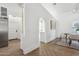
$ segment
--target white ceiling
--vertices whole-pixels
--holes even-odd
[[[8,16],[10,13],[10,15],[17,16],[21,17],[22,15],[22,8],[17,4],[19,3],[0,3],[0,7],[1,6],[7,7],[8,12]]]
[[[75,9],[79,9],[79,4],[77,3],[56,3],[56,5],[51,4],[49,4],[57,10],[57,11],[62,12],[69,12],[74,10]]]
[[[64,14],[70,13],[74,15],[75,14],[79,14],[79,3],[56,3],[56,5],[53,5],[53,3],[42,3],[41,5],[51,14],[54,18],[59,19],[57,18],[62,17],[63,13]],[[74,13],[73,10],[74,10],[76,9],[76,11]]]
[[[50,6],[51,9],[52,7],[58,12],[71,12],[75,9],[79,9],[79,3],[56,3],[56,5],[53,5],[53,3],[47,3],[46,5]],[[4,6],[8,8],[8,14],[12,14],[14,16],[22,16],[22,8],[18,5],[22,5],[21,4],[15,3],[0,3],[0,6]]]

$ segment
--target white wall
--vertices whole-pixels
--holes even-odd
[[[71,12],[67,12],[69,13],[63,13],[59,19],[58,22],[60,23],[56,26],[58,27],[57,30],[58,37],[62,34],[60,33],[65,33],[65,32],[69,33],[73,33],[72,24],[74,21],[79,19],[78,15],[79,17],[79,14],[77,13],[75,14]]]
[[[49,24],[50,26],[49,20],[53,18],[52,17],[40,4],[36,4],[28,3],[30,4],[25,4],[25,10],[24,8],[25,11],[24,16],[25,14],[23,21],[24,22],[25,22],[24,26],[25,26],[24,32],[21,43],[21,49],[25,52],[23,53],[27,53],[39,47],[39,20],[42,16],[45,20],[46,32],[46,36],[47,42],[50,38],[49,33],[50,29]]]
[[[46,42],[46,29],[45,26],[46,28],[45,23],[45,19],[44,18],[40,18],[39,21],[39,41],[42,42]]]
[[[9,41],[11,39],[20,38],[21,36],[20,37],[20,32],[23,32],[21,31],[22,27],[21,28],[22,24],[22,18],[21,20],[22,14],[22,8],[16,3],[0,3],[0,8],[2,6],[7,8],[7,14],[8,16],[11,15],[13,17],[8,17],[8,25],[9,23],[8,28],[9,26],[9,32],[8,30],[9,34],[8,32],[9,36],[8,34]],[[18,32],[16,34],[16,30],[17,28]]]
[[[49,20],[51,20],[55,22],[54,26],[55,24],[55,26],[52,27],[56,27],[57,21],[59,17],[58,15],[59,15],[57,10],[56,12],[56,10],[51,3],[42,3],[41,5],[51,14],[53,18]],[[57,29],[56,31],[57,28],[50,30],[49,37],[50,35],[50,40],[47,41],[51,41],[51,40],[56,38],[57,36]],[[61,15],[61,14],[60,13],[60,15]]]
[[[49,43],[51,41],[56,39],[56,20],[54,18],[49,21],[52,21],[52,29],[50,29],[49,35],[50,35],[50,40],[48,40]],[[51,27],[50,27],[51,28]]]
[[[16,17],[22,17],[22,8],[17,4],[19,3],[0,3],[0,6],[6,7],[7,9],[7,13],[8,15],[12,15]]]
[[[56,37],[60,37],[61,34],[66,32],[71,33],[73,33],[72,24],[74,20],[75,22],[76,18],[78,20],[79,19],[78,15],[79,17],[79,12],[73,13],[74,8],[79,6],[77,5],[76,5],[73,3],[58,3],[55,5],[49,3],[45,4],[44,3],[42,4],[45,9],[54,17],[55,17],[56,21]]]

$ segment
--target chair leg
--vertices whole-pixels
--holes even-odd
[[[72,41],[73,40],[69,40],[69,47],[71,45]]]
[[[66,38],[66,42],[67,44],[67,40]]]
[[[79,40],[78,41],[79,43]]]

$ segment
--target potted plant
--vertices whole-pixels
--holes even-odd
[[[79,26],[76,30],[76,31],[79,35]]]

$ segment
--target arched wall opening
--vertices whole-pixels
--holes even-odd
[[[39,21],[39,41],[42,42],[46,42],[46,31],[45,26],[46,28],[45,23],[45,22],[44,18],[40,18]]]

